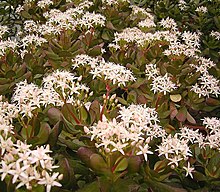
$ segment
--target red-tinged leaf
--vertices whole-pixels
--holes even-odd
[[[147,99],[144,95],[139,95],[137,98],[137,102],[140,104],[146,104],[148,100]]]
[[[176,116],[177,120],[181,122],[184,122],[186,120],[187,116],[187,111],[186,107],[181,107]]]
[[[90,149],[86,147],[80,147],[77,152],[77,154],[82,161],[88,165],[90,165],[90,158],[93,153],[94,155],[94,152]]]
[[[220,105],[220,101],[217,99],[215,99],[210,97],[206,99],[206,100],[207,105],[213,106]]]
[[[141,164],[143,161],[140,156],[131,156],[133,157],[129,157],[128,160],[128,169],[127,167],[128,171],[128,172],[133,173],[135,173],[139,171],[140,169]]]
[[[54,107],[51,107],[47,112],[47,113],[50,123],[55,124],[61,119],[61,114],[62,114],[60,110]]]
[[[174,103],[172,101],[170,104],[170,119],[173,120],[175,118],[178,113],[178,111]]]

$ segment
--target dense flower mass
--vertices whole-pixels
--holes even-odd
[[[14,145],[12,141],[10,136],[6,141],[1,137],[0,137],[2,149],[2,154],[3,156],[0,165],[1,180],[3,181],[8,175],[12,175],[12,183],[17,185],[16,187],[17,189],[23,186],[30,190],[38,184],[45,185],[47,189],[47,192],[50,192],[52,186],[59,186],[57,187],[63,186],[57,181],[62,179],[62,175],[58,173],[51,173],[53,169],[57,168],[57,166],[54,166],[52,158],[50,157],[48,153],[53,152],[49,150],[49,146],[41,146],[34,150],[30,149],[31,145],[26,145],[28,144],[18,141]],[[42,182],[46,180],[48,182]]]
[[[116,64],[112,62],[107,62],[103,59],[105,58],[94,58],[87,55],[77,55],[75,59],[71,60],[73,61],[73,68],[76,68],[82,65],[82,66],[86,66],[87,65],[91,67],[91,71],[90,72],[93,76],[93,78],[102,78],[105,80],[112,82],[112,84],[117,84],[115,85],[121,86],[121,85],[125,86],[127,82],[133,81],[136,79],[135,78],[132,73],[133,72],[129,70],[119,64]]]
[[[89,88],[79,82],[81,78],[75,77],[72,73],[65,71],[60,71],[58,70],[43,78],[42,88],[32,83],[28,84],[27,81],[23,81],[17,84],[15,91],[13,95],[12,100],[21,115],[24,116],[32,117],[35,109],[51,104],[55,106],[61,106],[65,103],[74,103],[78,101],[77,97],[81,94],[87,93],[89,92]]]
[[[148,64],[146,65],[146,69],[145,71],[148,78],[148,79],[152,79],[151,87],[152,86],[151,90],[155,93],[161,92],[162,93],[165,95],[169,92],[170,92],[177,88],[177,86],[171,81],[171,77],[169,77],[167,73],[163,76],[160,75],[155,64]]]
[[[147,154],[152,154],[153,152],[149,150],[150,148],[149,143],[153,138],[164,137],[166,133],[158,124],[159,121],[155,109],[144,106],[138,105],[131,105],[127,108],[123,107],[122,106],[119,112],[119,116],[113,120],[109,120],[105,118],[101,121],[99,121],[96,125],[89,127],[85,127],[84,129],[87,134],[91,135],[91,140],[96,140],[96,148],[102,148],[105,152],[110,153],[117,151],[124,155],[132,150],[132,153],[138,155],[143,154],[147,162]]]
[[[94,191],[220,191],[219,179],[220,173],[220,137],[219,100],[220,91],[219,76],[219,61],[220,57],[219,46],[220,35],[219,30],[219,16],[220,4],[218,0],[187,1],[183,0],[174,1],[126,0],[26,0],[22,1],[1,1],[2,8],[0,12],[0,180],[0,190],[23,191]]]

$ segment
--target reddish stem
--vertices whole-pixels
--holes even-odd
[[[159,103],[160,100],[162,96],[159,94],[158,94],[155,106],[156,111],[157,110]]]
[[[66,102],[67,109],[70,113],[70,114],[78,125],[82,124],[81,123],[80,121],[70,109],[67,103]]]
[[[106,96],[105,101],[102,108],[100,115],[100,121],[102,121],[102,117],[104,113],[104,112],[107,102],[110,92],[111,88],[110,88],[109,84],[106,84]]]
[[[185,126],[186,126],[193,129],[205,130],[205,127],[204,126],[194,125],[185,124]]]

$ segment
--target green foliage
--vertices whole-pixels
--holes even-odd
[[[119,40],[118,50],[108,45],[112,42],[116,43],[115,37],[126,28],[136,27],[139,22],[146,17],[140,14],[132,17],[132,9],[129,5],[136,5],[145,9],[154,16],[154,21],[158,22],[168,17],[175,19],[178,32],[189,31],[194,32],[198,30],[202,33],[200,52],[197,57],[209,57],[217,64],[208,69],[209,74],[218,79],[220,74],[220,59],[219,52],[220,42],[210,35],[211,31],[220,31],[220,3],[216,0],[210,2],[205,0],[186,1],[186,7],[182,11],[177,1],[163,0],[159,1],[141,0],[132,0],[128,2],[119,0],[117,5],[110,5],[95,0],[93,5],[83,10],[103,15],[106,19],[105,26],[94,25],[88,29],[78,25],[73,30],[65,28],[58,33],[42,35],[47,41],[38,46],[31,44],[25,48],[26,52],[22,55],[23,46],[12,49],[8,48],[3,55],[0,55],[0,93],[5,101],[12,102],[14,88],[18,82],[26,80],[42,87],[42,80],[47,74],[56,70],[65,70],[70,71],[77,77],[82,77],[81,82],[89,88],[89,92],[79,92],[74,102],[68,102],[65,98],[62,106],[53,104],[37,106],[31,113],[32,117],[19,114],[12,122],[15,132],[12,139],[25,141],[33,147],[49,144],[53,152],[52,156],[59,167],[55,170],[63,174],[62,188],[54,187],[52,191],[61,191],[65,192],[72,191],[82,192],[99,191],[107,192],[134,191],[140,192],[145,191],[165,192],[206,191],[220,191],[220,154],[217,149],[207,146],[198,147],[198,144],[189,145],[193,155],[186,159],[182,159],[179,166],[171,167],[168,160],[156,150],[163,139],[158,138],[148,143],[154,154],[149,154],[149,161],[144,161],[143,155],[135,155],[132,144],[124,154],[118,151],[108,152],[97,146],[96,140],[86,133],[86,128],[96,125],[105,118],[111,120],[118,117],[120,106],[128,106],[132,104],[141,104],[155,109],[159,117],[160,123],[167,134],[174,135],[180,132],[180,128],[186,126],[195,130],[204,135],[209,135],[208,129],[200,121],[206,117],[219,117],[219,95],[211,94],[207,96],[197,94],[190,88],[199,82],[202,72],[192,67],[201,65],[198,59],[183,54],[177,55],[173,54],[169,55],[163,53],[169,46],[169,42],[165,40],[155,40],[146,42],[142,47],[133,41]],[[16,8],[24,1],[0,1],[0,19],[1,25],[14,26],[2,37],[15,36],[16,28],[24,28],[22,22],[26,20],[32,20],[41,25],[46,24],[46,18],[42,15],[51,9],[57,9],[64,12],[70,8],[77,7],[81,1],[73,1],[69,3],[63,0],[59,1],[55,0],[53,5],[43,8],[37,7],[37,1],[33,1],[29,5],[25,4],[19,16],[8,5]],[[73,67],[74,60],[80,53],[97,59],[117,63],[130,70],[137,80],[119,86],[101,75],[95,77],[90,73],[93,68],[92,64],[84,64],[80,63],[78,67]],[[169,73],[172,81],[179,87],[168,92],[156,91],[152,90],[153,79],[146,76],[146,64],[154,64],[162,77]],[[0,183],[0,188],[4,191],[25,191],[24,187],[17,190],[8,178]],[[189,162],[194,166],[193,179],[184,172],[185,162]],[[201,14],[195,11],[198,6],[206,6],[209,13]],[[162,31],[161,26],[157,26],[142,31],[151,33]],[[44,192],[45,188],[38,184],[32,191]],[[26,31],[16,38],[22,38],[30,34]],[[16,18],[12,20],[12,13]],[[147,134],[144,139],[148,138]]]

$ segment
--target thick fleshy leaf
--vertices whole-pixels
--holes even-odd
[[[40,140],[36,143],[34,144],[43,144],[47,142],[51,131],[51,128],[49,124],[45,122],[42,122],[40,128],[39,132],[37,136],[39,139]]]
[[[63,128],[63,122],[60,121],[56,123],[52,129],[49,136],[48,143],[52,146],[56,145],[58,138],[58,137],[61,132]]]
[[[135,173],[139,171],[140,169],[140,167],[143,162],[143,160],[139,157],[141,156],[133,156],[131,157],[130,157],[126,160],[128,160],[128,166],[127,168],[129,173]]]
[[[188,121],[193,124],[196,124],[196,120],[192,117],[194,116],[190,116],[192,115],[187,111],[187,121]]]
[[[123,170],[127,169],[128,165],[128,161],[127,158],[122,158],[121,160],[121,157],[119,157],[120,159],[116,161],[115,167],[113,171],[116,172],[125,171]]]
[[[61,114],[62,114],[60,110],[54,107],[51,107],[47,112],[47,113],[50,123],[55,124],[59,121],[61,120]]]
[[[187,111],[186,107],[181,107],[180,110],[179,110],[177,115],[176,116],[177,120],[181,122],[184,122],[186,120],[187,116]]]
[[[90,165],[90,158],[93,153],[94,155],[94,152],[90,149],[86,147],[80,147],[77,151],[77,155],[79,156],[82,161],[88,165]]]
[[[98,121],[100,117],[100,105],[98,100],[94,100],[91,104],[89,109],[89,113],[91,118],[91,123],[95,122],[93,121]]]
[[[181,101],[182,97],[180,94],[175,94],[177,95],[170,95],[170,99],[174,102],[178,102]]]
[[[110,170],[107,165],[105,161],[101,155],[95,153],[91,155],[90,158],[90,163],[91,167],[96,173],[101,174],[107,175],[111,174]]]

